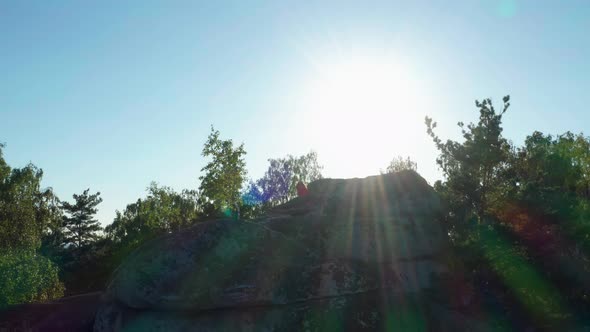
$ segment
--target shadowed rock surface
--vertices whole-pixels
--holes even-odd
[[[442,260],[447,248],[446,238],[436,218],[439,206],[438,198],[427,182],[412,170],[398,173],[358,179],[323,179],[310,184],[309,193],[274,209],[263,218],[253,221],[218,220],[201,223],[185,230],[164,236],[147,243],[128,257],[115,273],[105,294],[94,325],[95,331],[319,331],[436,330],[479,329],[438,304],[428,295],[434,278],[448,271]]]
[[[45,303],[28,304],[16,305],[0,310],[0,331],[16,331],[37,332],[60,331],[91,331],[93,326],[96,311],[99,305],[100,292],[81,295],[66,297],[56,301]]]

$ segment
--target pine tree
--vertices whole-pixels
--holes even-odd
[[[73,197],[76,203],[72,204],[65,202],[62,203],[62,208],[65,213],[63,220],[63,225],[65,229],[65,245],[72,245],[78,248],[83,247],[98,239],[98,235],[95,233],[102,229],[98,221],[93,218],[97,211],[97,205],[101,203],[100,192],[90,195],[88,188],[80,195],[74,194]]]

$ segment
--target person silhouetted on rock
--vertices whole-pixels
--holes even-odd
[[[308,195],[308,190],[305,184],[301,181],[299,181],[296,186],[297,193],[298,197],[302,197]]]

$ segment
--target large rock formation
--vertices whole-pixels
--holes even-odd
[[[126,259],[115,273],[104,297],[104,302],[96,317],[94,331],[120,331],[124,330],[153,331],[341,331],[453,329],[457,328],[428,295],[434,278],[447,270],[441,258],[446,248],[446,238],[436,218],[439,202],[432,188],[416,172],[407,171],[394,174],[347,180],[325,179],[310,183],[308,195],[297,198],[275,209],[263,218],[253,221],[219,220],[204,222],[182,231],[158,238],[144,245]]]

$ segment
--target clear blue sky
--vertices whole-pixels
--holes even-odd
[[[442,137],[458,137],[457,121],[476,120],[475,98],[512,96],[512,108],[505,118],[506,136],[518,143],[534,130],[553,133],[589,131],[590,113],[585,104],[590,81],[590,1],[425,1],[349,2],[161,1],[0,1],[0,142],[6,143],[5,156],[10,165],[20,167],[31,161],[45,170],[44,185],[53,187],[63,200],[88,187],[104,196],[98,217],[104,225],[111,222],[115,211],[142,196],[151,180],[176,188],[196,188],[204,159],[199,155],[211,123],[226,137],[245,144],[250,177],[256,178],[263,174],[267,158],[316,150],[328,177],[366,176],[378,173],[396,155],[408,155],[418,162],[419,172],[431,182],[440,177],[435,164],[436,152],[425,134],[422,118],[427,114],[438,120]],[[328,80],[341,80],[333,73],[377,63],[378,79],[363,78],[363,87],[382,82],[380,65],[395,65],[391,109],[384,112],[376,103],[358,104],[366,95],[324,101],[320,75],[328,71]],[[333,94],[346,95],[343,87]],[[343,113],[337,108],[351,106]]]

